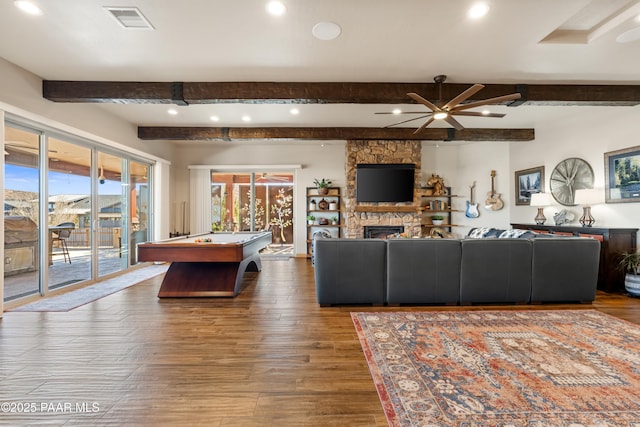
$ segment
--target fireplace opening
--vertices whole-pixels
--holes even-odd
[[[404,232],[404,226],[385,225],[383,226],[364,226],[364,238],[371,238],[386,239],[389,235],[399,234]]]

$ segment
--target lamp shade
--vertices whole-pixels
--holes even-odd
[[[592,206],[596,204],[600,204],[604,202],[604,193],[602,189],[594,188],[589,189],[580,189],[576,190],[575,194],[574,203],[578,205],[588,206]]]
[[[538,206],[542,207],[551,205],[551,198],[549,193],[535,193],[531,195],[530,204],[530,206]]]

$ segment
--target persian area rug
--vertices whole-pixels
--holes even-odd
[[[60,295],[49,298],[46,298],[9,310],[15,312],[32,312],[36,311],[53,312],[66,312],[114,293],[166,272],[170,264],[166,264],[154,264],[131,271],[107,280],[101,281],[89,286]]]
[[[530,311],[402,312],[351,313],[352,318],[385,413],[390,426],[488,426],[531,427],[554,426],[611,426],[640,427],[640,327],[594,310]]]

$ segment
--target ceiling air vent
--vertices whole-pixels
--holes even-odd
[[[107,12],[124,28],[143,29],[155,29],[137,7],[104,7]]]

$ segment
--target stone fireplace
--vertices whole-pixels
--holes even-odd
[[[356,169],[358,164],[367,163],[411,163],[416,165],[414,189],[420,188],[421,164],[421,141],[388,141],[366,140],[348,140],[346,146],[346,193],[344,198],[346,212],[345,229],[345,238],[365,238],[364,226],[393,226],[402,227],[404,232],[411,236],[421,236],[421,223],[420,200],[414,192],[414,203],[356,203]]]

